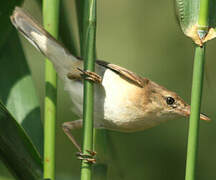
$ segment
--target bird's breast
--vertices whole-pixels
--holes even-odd
[[[143,107],[145,106],[144,89],[130,82],[123,78],[119,75],[112,71],[107,69],[104,74],[102,84],[105,90],[104,109],[104,124],[105,128],[120,131],[135,131],[144,126],[143,124],[145,117],[146,113]]]

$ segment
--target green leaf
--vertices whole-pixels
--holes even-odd
[[[200,5],[200,0],[175,0],[177,18],[181,28],[184,34],[189,37],[197,44],[201,46],[206,42],[216,37],[216,29],[215,31],[216,25],[216,0],[211,0],[209,4],[206,5],[210,7],[208,18],[208,24],[207,26],[203,26],[201,22],[198,22],[199,17]],[[199,30],[201,30],[205,31],[204,35],[202,36],[199,35]]]
[[[20,123],[30,137],[32,141],[36,146],[37,150],[42,154],[43,136],[43,130],[40,115],[40,109],[35,90],[29,69],[27,65],[20,41],[16,32],[12,28],[9,17],[15,5],[19,4],[23,1],[17,1],[13,0],[11,1],[4,1],[3,6],[0,7],[0,17],[1,23],[0,30],[1,34],[0,39],[0,59],[1,63],[0,70],[0,98],[2,102],[1,106],[0,135],[0,157],[14,174],[22,179],[40,179],[38,178],[42,173],[42,165],[39,155],[23,130],[16,122]],[[14,116],[18,122],[13,119]],[[3,108],[3,104],[7,105]]]
[[[42,123],[40,117],[40,112],[39,105],[33,83],[30,72],[26,63],[22,48],[16,32],[13,29],[10,36],[5,44],[0,51],[1,56],[0,57],[1,64],[0,69],[0,98],[6,106],[10,112],[23,127],[31,138],[33,142],[36,146],[40,153],[42,153],[43,137],[43,132]]]
[[[23,129],[16,121],[8,111],[4,105],[0,102],[0,156],[1,158],[17,178],[24,180],[30,180],[28,179],[35,180],[42,179],[42,162],[38,152],[36,150]]]
[[[0,29],[0,49],[6,40],[12,29],[12,28],[9,17],[11,13],[15,6],[19,5],[24,1],[22,0],[3,0],[3,2],[1,2],[0,11],[0,20],[1,24]]]

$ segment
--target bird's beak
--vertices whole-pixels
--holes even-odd
[[[188,117],[188,115],[189,117],[191,113],[190,106],[187,106],[187,107],[181,110],[180,111],[181,114]],[[200,119],[206,121],[211,121],[211,119],[207,116],[201,113],[200,115]]]

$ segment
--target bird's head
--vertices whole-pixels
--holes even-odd
[[[177,118],[181,116],[187,117],[190,116],[190,105],[185,102],[181,97],[174,92],[171,91],[151,81],[149,83],[150,88],[148,89],[150,90],[149,95],[149,101],[151,104],[151,108],[153,113],[154,112],[158,118],[166,118],[168,119],[173,118]],[[207,116],[203,114],[200,114],[200,118],[201,120],[210,121],[210,118]]]

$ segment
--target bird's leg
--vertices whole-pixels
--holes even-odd
[[[64,132],[75,146],[78,150],[79,152],[76,153],[77,157],[81,160],[85,160],[90,163],[96,163],[96,161],[94,157],[96,154],[96,152],[87,150],[87,151],[90,155],[82,153],[81,147],[77,142],[71,133],[71,130],[79,129],[82,128],[83,124],[83,123],[82,119],[79,120],[67,122],[65,122],[62,124],[62,128]]]
[[[81,151],[81,146],[78,144],[73,136],[70,131],[73,130],[77,129],[81,129],[82,127],[82,121],[81,119],[79,120],[67,122],[65,122],[62,124],[62,128],[64,132],[75,146],[78,150],[80,153]]]

